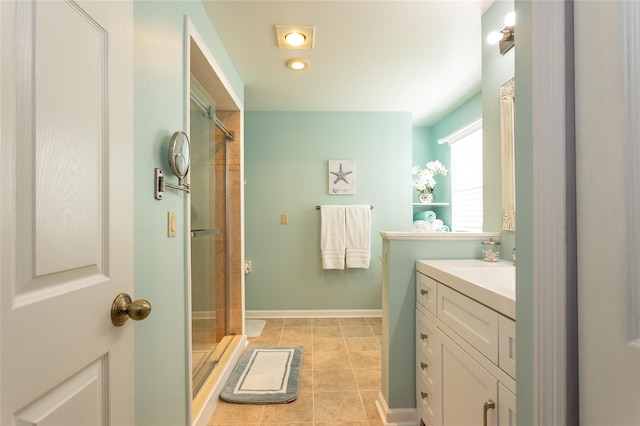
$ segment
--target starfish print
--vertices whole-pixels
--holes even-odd
[[[338,172],[329,172],[332,174],[336,176],[336,178],[333,183],[335,184],[339,181],[342,180],[346,183],[348,184],[349,183],[346,178],[347,175],[352,173],[354,171],[347,171],[345,172],[341,169],[343,168],[342,163],[340,163],[339,170]]]

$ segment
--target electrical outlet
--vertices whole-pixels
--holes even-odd
[[[250,260],[246,260],[248,261],[245,261],[245,274],[247,274],[251,273],[252,269],[252,265]]]
[[[288,224],[288,214],[281,214],[281,224],[285,224],[284,225]]]

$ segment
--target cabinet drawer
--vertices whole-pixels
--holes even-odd
[[[426,390],[420,387],[417,397],[417,408],[422,420],[427,424],[437,423],[437,415],[436,411],[437,407],[433,399],[436,395],[436,393],[430,390]]]
[[[487,357],[498,366],[498,313],[442,284],[438,284],[438,293],[437,316],[440,320]]]
[[[438,371],[439,362],[437,364],[434,360],[427,357],[420,351],[417,358],[416,377],[417,383],[419,387],[418,391],[429,392],[437,391],[439,386]]]
[[[499,319],[499,367],[513,378],[515,379],[516,375],[516,330],[515,321],[500,314]]]
[[[439,362],[437,338],[437,327],[433,322],[429,320],[422,314],[417,311],[416,316],[416,340],[417,356],[422,356],[433,362]]]
[[[435,316],[437,312],[437,289],[438,283],[431,278],[416,271],[416,301],[423,306]]]
[[[428,390],[432,391],[438,389],[438,380],[437,369],[439,364],[428,358],[423,354],[425,353],[420,353],[417,362],[416,375],[417,379],[422,385],[423,390]]]

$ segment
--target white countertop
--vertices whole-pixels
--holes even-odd
[[[515,266],[510,262],[503,260],[496,262],[487,262],[477,259],[445,259],[441,260],[418,260],[416,264],[416,270],[442,283],[515,320]]]

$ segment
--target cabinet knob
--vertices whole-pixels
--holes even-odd
[[[420,336],[422,340],[425,340],[429,337],[426,334],[422,333],[420,333]]]
[[[420,291],[421,295],[426,295],[428,294],[428,290],[421,289]]]
[[[421,390],[420,395],[422,399],[427,399],[428,395],[426,392],[422,392]]]
[[[428,366],[426,363],[420,362],[420,365],[421,369],[426,370]]]

